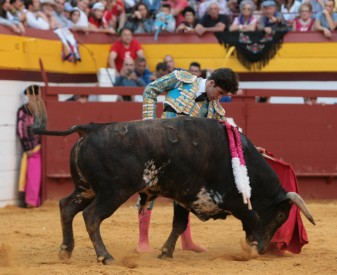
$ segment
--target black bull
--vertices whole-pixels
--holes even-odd
[[[162,119],[103,124],[93,124],[73,126],[69,131],[60,132],[48,131],[39,128],[34,130],[35,133],[51,135],[66,135],[76,132],[81,136],[72,149],[70,159],[71,175],[76,188],[72,194],[60,200],[60,206],[63,236],[60,255],[64,257],[70,257],[74,246],[72,222],[75,215],[82,210],[86,227],[96,252],[98,260],[106,264],[113,262],[113,258],[106,249],[100,234],[100,225],[103,220],[109,217],[127,200],[138,191],[142,194],[142,205],[158,196],[174,199],[177,203],[174,207],[174,217],[172,230],[162,249],[161,257],[172,257],[177,239],[186,228],[189,210],[203,221],[210,219],[225,219],[227,215],[232,215],[241,220],[248,244],[257,246],[258,253],[265,252],[274,233],[287,219],[292,203],[296,203],[308,219],[313,223],[313,219],[302,199],[296,193],[286,193],[280,184],[277,176],[251,142],[241,133],[242,144],[252,191],[251,198],[252,210],[248,209],[237,189],[234,180],[228,143],[228,139],[225,128],[215,120],[200,118],[181,117],[172,119]]]

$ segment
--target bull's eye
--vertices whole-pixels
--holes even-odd
[[[278,217],[280,220],[284,218],[284,213],[279,213]]]

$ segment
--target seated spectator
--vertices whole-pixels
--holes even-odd
[[[124,0],[124,4],[125,12],[126,14],[130,14],[134,8],[136,4],[139,1],[137,0]],[[142,2],[144,2],[143,0]]]
[[[78,7],[74,7],[70,12],[69,18],[70,22],[68,22],[68,27],[72,29],[80,28],[82,27],[77,25],[80,19],[80,15],[81,15],[80,11]],[[85,29],[86,30],[88,30],[88,28]],[[83,29],[84,31],[84,27]]]
[[[219,7],[219,12],[220,14],[224,14],[226,13],[228,8],[227,7],[227,0],[205,0],[207,1],[203,1],[199,6],[198,11],[198,16],[199,18],[203,18],[207,13],[207,11],[208,7],[211,2],[217,2]]]
[[[207,13],[200,21],[197,25],[195,29],[196,33],[201,36],[206,32],[221,33],[225,31],[225,29],[229,27],[229,20],[227,16],[219,13],[220,10],[217,2],[211,2],[208,7],[207,12]]]
[[[316,105],[317,103],[317,97],[305,97],[304,99],[304,103],[308,105]]]
[[[202,69],[200,63],[198,62],[191,62],[189,66],[189,70],[188,70],[192,75],[196,75],[197,77],[208,78],[211,74],[214,71],[211,69]]]
[[[150,78],[152,81],[157,79],[163,76],[168,74],[169,73],[168,70],[167,66],[165,62],[160,62],[156,65],[156,69],[155,71],[150,77]]]
[[[112,27],[110,28],[103,18],[103,14],[105,10],[105,5],[100,2],[96,2],[93,6],[88,18],[89,24],[89,30],[91,31],[98,32],[102,32],[107,33],[114,34],[117,32]]]
[[[255,9],[253,13],[254,15],[257,19],[258,21],[259,19],[261,14],[262,6],[261,8],[262,1],[260,0],[253,0],[253,1],[255,5]]]
[[[83,104],[84,103],[88,102],[88,100],[89,96],[87,95],[73,95],[73,96],[67,99],[66,101],[77,101]]]
[[[169,4],[171,8],[171,11],[175,19],[175,25],[180,25],[180,24],[184,19],[182,13],[183,9],[189,5],[187,0],[167,0],[163,3],[165,4]]]
[[[23,27],[26,26],[26,12],[23,0],[10,0],[11,7],[7,15],[10,20],[14,20],[14,21],[22,23]]]
[[[89,21],[87,26],[86,28],[83,24],[83,19],[81,22],[81,13],[82,15],[82,20],[83,18],[83,14],[81,10],[77,7],[73,7],[69,5],[65,5],[65,16],[69,11],[68,28],[71,29],[73,31],[82,31],[88,33],[90,29]]]
[[[74,9],[74,8],[69,2],[65,2],[63,10],[63,13],[65,17],[67,20],[67,27],[69,27],[70,17],[70,11],[71,13]]]
[[[88,15],[89,13],[89,0],[77,0],[77,7],[79,11],[80,15],[80,17],[77,23],[76,24],[76,28],[80,29],[78,30],[84,29],[88,29],[89,27]]]
[[[10,0],[1,0],[0,3],[0,25],[3,25],[9,28],[14,32],[18,34],[22,34],[25,33],[25,29],[23,25],[20,21],[19,18],[10,13],[10,12],[12,9],[12,7],[10,3]]]
[[[201,77],[202,73],[201,67],[200,63],[196,62],[191,62],[189,66],[189,70],[188,71],[193,75],[198,76],[196,77]]]
[[[48,21],[48,22],[50,29],[55,30],[53,29],[61,28],[62,26],[57,20],[55,16],[55,9],[56,5],[54,1],[55,0],[43,0],[43,2],[41,2],[41,10],[45,15]]]
[[[137,57],[135,61],[135,72],[137,76],[138,77],[142,78],[146,85],[153,81],[150,79],[151,75],[151,73],[147,67],[147,63],[145,58],[143,57]]]
[[[198,22],[198,21],[196,18],[194,9],[192,7],[188,6],[182,12],[182,13],[184,17],[184,21],[177,27],[176,32],[192,33],[196,30],[194,30]]]
[[[118,32],[120,32],[120,30],[124,28],[126,20],[126,14],[125,10],[124,1],[120,0],[107,0],[107,8],[103,16],[103,20],[107,23],[110,28],[112,28]]]
[[[65,15],[64,10],[65,0],[55,0],[55,11],[54,16],[57,21],[61,26],[62,27],[68,27],[68,19]],[[69,4],[68,1],[67,3]]]
[[[163,4],[160,10],[160,12],[155,15],[155,20],[153,25],[153,29],[155,33],[155,35],[154,39],[157,40],[159,33],[162,31],[174,32],[175,30],[175,20],[171,12],[171,6],[168,4]]]
[[[297,16],[298,18],[299,13],[298,13],[301,2],[297,0],[285,0],[283,4],[281,6],[281,12],[288,23],[288,24],[290,28],[293,24],[293,20],[294,21]]]
[[[226,9],[224,13],[228,18],[230,25],[233,22],[234,18],[234,16],[238,14],[239,13],[239,9],[238,0],[228,0],[226,4]]]
[[[256,31],[257,19],[254,15],[255,5],[251,0],[243,0],[240,4],[240,14],[236,17],[231,25],[229,30],[232,31],[244,31],[242,32],[249,31]]]
[[[161,0],[143,0],[142,3],[144,3],[146,5],[149,12],[150,17],[151,16],[155,14],[160,10],[161,4]]]
[[[135,72],[135,64],[134,60],[130,57],[126,57],[124,61],[120,74],[116,79],[115,84],[115,86],[126,86],[133,87],[142,86],[146,86],[146,85],[142,78],[137,76]],[[131,96],[122,96],[124,101],[131,101]]]
[[[336,29],[337,27],[337,13],[334,12],[335,2],[335,0],[326,0],[324,5],[324,9],[323,11],[318,13],[316,19],[315,26],[316,30],[321,31],[322,31],[327,38],[331,38],[332,34],[332,31]]]
[[[294,20],[292,29],[293,31],[304,32],[313,31],[315,28],[315,19],[311,17],[312,13],[312,5],[309,3],[305,2],[301,4],[299,9],[300,17],[299,17]]]
[[[133,38],[133,35],[131,30],[127,28],[123,28],[120,33],[120,39],[115,42],[111,47],[108,62],[110,68],[116,68],[117,72],[120,72],[122,68],[124,61],[126,57],[130,57],[134,60],[138,57],[144,57],[144,52],[140,44],[137,40]]]
[[[153,20],[150,16],[149,10],[148,10],[147,6],[143,3],[138,3],[134,8],[133,12],[129,17],[127,21],[125,26],[133,31],[133,33],[151,33],[153,28]]]
[[[318,13],[322,11],[323,11],[324,7],[324,0],[303,0],[302,3],[307,2],[305,3],[310,3],[312,6],[312,17],[315,19]]]
[[[256,102],[259,103],[270,103],[270,97],[256,97]]]
[[[168,72],[169,73],[173,72],[175,70],[181,70],[181,68],[179,68],[175,67],[175,62],[173,56],[169,55],[165,55],[163,59],[163,62],[166,64]]]
[[[268,1],[262,2],[262,12],[261,16],[258,21],[257,28],[257,29],[261,31],[261,30],[265,31],[266,34],[270,34],[274,31],[283,31],[288,30],[288,25],[283,16],[278,10],[277,12],[277,5],[275,1],[271,0],[266,0]]]
[[[39,0],[25,0],[24,2],[26,10],[27,10],[26,15],[27,22],[27,26],[33,28],[46,30],[50,29],[50,28],[47,16],[41,11],[41,5]]]

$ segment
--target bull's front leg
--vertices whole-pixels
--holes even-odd
[[[256,246],[260,254],[260,252],[265,245],[265,243],[263,239],[261,227],[261,221],[259,216],[256,211],[252,210],[248,210],[247,208],[244,208],[239,211],[233,212],[232,214],[236,217],[241,220],[243,228],[246,234],[246,241],[249,246]]]
[[[175,202],[174,205],[174,214],[173,221],[172,230],[167,240],[163,246],[161,250],[163,252],[157,257],[161,259],[166,258],[173,258],[173,254],[177,240],[181,234],[185,231],[187,226],[188,220],[189,211],[184,208]]]

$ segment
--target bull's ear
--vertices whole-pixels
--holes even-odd
[[[282,203],[285,202],[293,203],[292,202],[288,196],[287,198],[287,194],[282,192],[273,200],[276,204]]]

